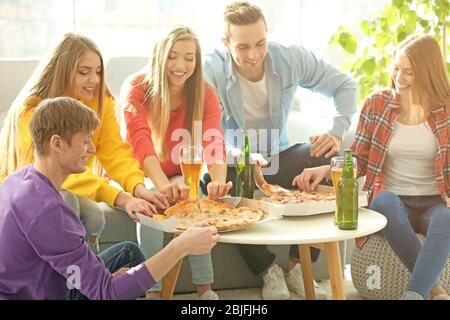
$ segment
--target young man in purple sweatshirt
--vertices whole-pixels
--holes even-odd
[[[61,197],[59,193],[62,184],[69,174],[84,172],[90,154],[95,151],[91,139],[92,133],[99,123],[95,113],[74,99],[65,97],[44,100],[30,121],[30,130],[34,146],[34,163],[17,171],[6,179],[0,186],[0,299],[133,299],[142,295],[167,273],[178,261],[187,255],[196,255],[209,253],[218,240],[217,230],[203,222],[195,225],[177,237],[158,253],[145,261],[143,254],[133,242],[124,242],[110,248],[96,256],[85,242],[85,229],[77,216]],[[129,196],[129,206],[151,214],[151,208],[145,200],[137,199]]]

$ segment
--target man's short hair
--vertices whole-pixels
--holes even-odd
[[[58,97],[56,98],[46,99],[40,102],[37,109],[33,115],[29,124],[29,128],[34,146],[34,148],[38,155],[47,155],[49,150],[49,144],[50,140],[53,135],[58,135],[70,145],[73,136],[80,132],[93,132],[100,122],[95,112],[75,99],[68,97]]]
[[[224,15],[224,20],[225,24],[224,28],[224,34],[226,39],[229,39],[230,35],[230,25],[238,25],[238,26],[254,24],[255,23],[262,19],[265,25],[267,26],[265,18],[260,8],[255,5],[245,1],[238,1],[230,4],[225,8]]]

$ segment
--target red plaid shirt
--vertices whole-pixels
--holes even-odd
[[[358,161],[358,176],[366,176],[364,189],[367,190],[371,198],[374,190],[376,176],[381,177],[381,173],[384,162],[386,158],[388,147],[394,129],[394,125],[400,113],[400,97],[396,94],[389,90],[384,90],[373,94],[366,100],[361,112],[352,149],[354,155]],[[438,105],[431,108],[428,116],[427,121],[436,138],[438,147],[434,162],[434,169],[438,188],[441,195],[444,200],[449,206],[450,200],[450,152],[449,135],[450,117],[444,105]]]

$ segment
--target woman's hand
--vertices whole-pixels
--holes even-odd
[[[157,213],[157,210],[155,206],[145,200],[133,197],[129,196],[131,197],[125,202],[124,208],[128,215],[131,219],[137,222],[139,222],[139,218],[135,215],[135,211],[140,213],[151,217],[154,213]]]
[[[161,193],[165,195],[167,197],[170,204],[173,204],[181,200],[187,199],[189,194],[189,187],[181,183],[180,183],[174,182],[176,183],[170,183],[165,185],[161,188],[160,189]]]
[[[211,199],[217,199],[226,196],[233,185],[231,181],[227,183],[217,182],[218,181],[213,181],[209,183],[208,182],[207,188],[208,194],[208,198]]]
[[[145,200],[160,209],[167,209],[170,205],[168,200],[166,196],[158,192],[154,192],[148,189],[143,185],[145,184],[140,184],[135,187],[134,194],[135,197],[138,198]]]
[[[136,198],[124,192],[120,192],[115,201],[115,206],[122,208],[126,211],[129,217],[134,221],[139,222],[138,218],[135,214],[135,212],[138,212],[148,216],[152,216],[153,214],[158,212],[155,206],[147,201],[142,199]]]
[[[304,169],[301,174],[300,174],[293,178],[292,185],[297,186],[300,190],[304,190],[310,192],[314,190],[317,186],[327,175],[331,170],[329,165],[319,166],[321,167],[310,168]]]

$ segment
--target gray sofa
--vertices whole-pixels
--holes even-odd
[[[214,289],[227,289],[251,287],[258,287],[262,284],[260,278],[252,274],[240,255],[236,245],[219,243],[213,250],[212,254],[215,277]],[[36,65],[38,60],[0,60],[0,120],[4,117],[12,101],[20,90]],[[103,250],[118,242],[128,240],[137,242],[135,224],[124,212],[111,208],[105,204],[101,204],[106,216],[106,226],[100,240],[100,249]],[[307,141],[310,135],[325,132],[329,126],[333,112],[331,108],[329,114],[317,114],[313,111],[308,113],[297,111],[290,113],[288,127],[288,136],[292,142]],[[130,74],[140,69],[148,60],[144,57],[116,57],[106,61],[106,72],[111,91],[118,96],[121,83]],[[185,262],[182,267],[181,272],[175,291],[177,293],[191,292],[196,291],[191,281],[190,268],[189,263]],[[326,259],[321,255],[319,259],[314,265],[314,274],[316,279],[328,278]],[[284,267],[288,259],[288,246],[270,246],[270,250],[277,254],[277,262]],[[341,246],[342,266],[346,263],[346,253],[348,245],[343,242]],[[354,130],[352,129],[344,140],[344,146],[348,146],[352,139]],[[353,128],[357,119],[355,117]]]

